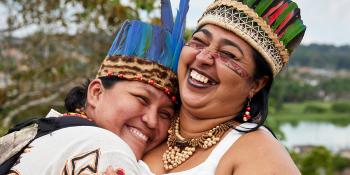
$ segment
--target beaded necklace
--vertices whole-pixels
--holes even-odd
[[[69,113],[64,113],[63,116],[75,116],[80,117],[86,119],[90,121],[94,121],[88,117],[85,112],[78,112],[80,113],[74,112],[67,112]]]
[[[170,170],[177,167],[187,160],[191,156],[193,155],[197,147],[204,149],[207,149],[219,142],[223,134],[231,128],[234,128],[234,121],[230,120],[215,127],[206,132],[199,137],[195,138],[185,138],[180,135],[179,130],[179,116],[177,118],[168,131],[169,134],[167,142],[168,148],[163,155],[163,165],[166,170]]]

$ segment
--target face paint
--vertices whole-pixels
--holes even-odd
[[[216,60],[220,60],[217,62],[222,62],[222,64],[223,64],[231,70],[235,72],[237,74],[244,79],[245,79],[249,80],[250,78],[250,77],[247,71],[238,64],[237,61],[231,58],[225,57],[220,57]]]
[[[202,54],[205,56],[209,55],[211,58],[209,59],[215,58],[213,59],[218,60],[217,62],[222,64],[229,68],[229,69],[233,71],[242,78],[245,79],[249,80],[250,78],[250,77],[247,71],[239,65],[235,59],[228,56],[227,55],[220,52],[208,50],[207,48],[208,47],[203,44],[199,42],[194,41],[190,41],[184,45],[187,46],[196,50],[197,52],[197,54]]]

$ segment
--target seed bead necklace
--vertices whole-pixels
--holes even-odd
[[[206,132],[199,137],[195,138],[185,138],[180,135],[179,128],[179,116],[177,118],[168,131],[169,134],[167,142],[168,148],[164,154],[162,159],[165,170],[170,170],[177,167],[187,160],[191,156],[193,155],[197,147],[204,149],[207,149],[219,142],[223,134],[231,128],[234,128],[234,121],[230,120],[215,127]]]

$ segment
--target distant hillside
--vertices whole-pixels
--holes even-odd
[[[312,45],[304,45],[299,47],[293,54],[291,60],[290,58],[289,66],[306,66],[326,69],[339,70],[341,69],[350,71],[350,46],[346,45],[347,46],[340,46],[338,47],[331,45],[310,44]]]

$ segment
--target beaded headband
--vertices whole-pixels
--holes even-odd
[[[300,10],[295,2],[288,0],[217,0],[209,6],[198,21],[198,28],[206,24],[213,24],[219,26],[236,34],[247,42],[260,53],[270,66],[275,77],[288,62],[290,55],[295,47],[299,45],[302,39],[306,29],[306,27],[300,18]]]
[[[179,56],[182,48],[185,42],[183,38],[185,23],[185,19],[188,9],[189,0],[181,0],[175,22],[173,20],[170,0],[161,0],[161,16],[162,26],[153,25],[139,21],[125,21],[119,30],[113,43],[106,57],[102,63],[96,77],[112,76],[116,76],[123,79],[140,81],[151,85],[163,91],[171,98],[173,102],[176,102],[176,97],[178,93],[178,83],[176,74]]]

